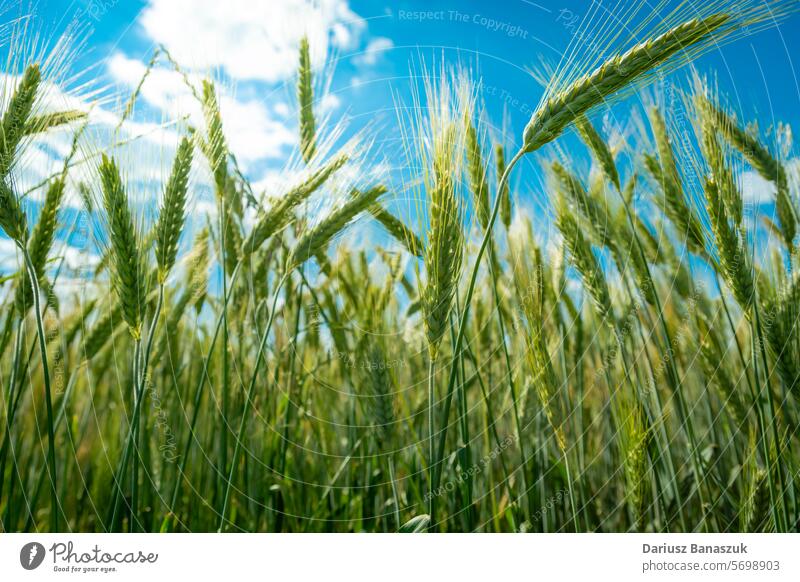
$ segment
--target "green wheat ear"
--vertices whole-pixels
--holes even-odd
[[[237,189],[234,177],[229,174],[228,165],[230,154],[223,129],[222,119],[215,88],[212,82],[203,80],[202,105],[206,127],[206,140],[199,143],[213,173],[215,197],[221,218],[221,233],[224,243],[224,252],[225,266],[228,272],[232,272],[240,257],[242,233],[237,218],[241,221],[243,214],[242,193]]]
[[[348,161],[348,155],[340,154],[315,172],[303,182],[293,188],[271,207],[268,211],[261,213],[248,237],[244,242],[242,248],[242,255],[246,258],[259,249],[265,241],[289,223],[294,216],[292,211],[318,189],[323,186],[328,179]]]
[[[607,212],[602,215],[598,212],[600,208],[595,199],[587,194],[588,205],[597,208],[588,215],[591,223],[593,216],[599,217],[600,228],[593,223],[594,230],[599,234],[603,233],[610,237],[612,242],[608,245],[621,269],[629,258],[639,290],[650,305],[657,305],[655,286],[646,263],[646,258],[635,250],[623,257],[617,242],[633,241],[636,233],[628,222],[624,210],[618,214],[615,221],[609,218]],[[581,138],[590,150],[606,178],[623,198],[626,204],[630,204],[636,184],[635,176],[630,179],[623,191],[618,171],[611,149],[601,135],[585,116],[577,120],[576,125]],[[634,216],[634,221],[641,220]]]
[[[390,235],[398,241],[412,254],[421,258],[423,255],[423,244],[412,230],[399,219],[394,216],[379,203],[375,203],[369,209],[370,214],[387,230]]]
[[[462,166],[466,158],[469,166],[470,157],[477,175],[477,142],[473,142],[471,155],[465,151],[468,131],[464,129],[464,111],[473,111],[473,101],[470,87],[465,78],[454,78],[451,82],[444,78],[439,84],[433,83],[426,86],[428,105],[427,118],[421,118],[418,127],[423,164],[423,181],[427,196],[428,227],[426,245],[423,255],[425,278],[419,291],[430,361],[436,361],[440,343],[446,332],[455,301],[456,289],[462,273],[465,242],[463,227],[463,205],[459,189]],[[476,201],[477,214],[482,203]],[[429,383],[430,406],[433,402]]]
[[[461,213],[450,168],[445,166],[451,158],[449,149],[453,147],[453,137],[445,135],[434,156],[434,182],[429,201],[429,235],[424,257],[427,280],[421,295],[429,349],[433,358],[437,354],[439,344],[445,333],[452,308],[457,284],[461,274],[464,245],[464,236],[461,223]]]
[[[42,133],[54,128],[61,127],[79,121],[83,121],[88,119],[88,114],[82,111],[76,110],[68,110],[57,112],[44,114],[33,117],[29,120],[25,128],[25,135],[32,135]]]
[[[748,410],[737,388],[736,384],[730,376],[725,366],[720,364],[725,361],[725,349],[722,345],[716,331],[709,322],[706,316],[699,314],[697,320],[700,343],[699,352],[701,368],[709,384],[717,389],[720,394],[720,399],[738,426],[743,427],[747,421]]]
[[[0,228],[19,245],[27,244],[27,218],[14,191],[6,182],[6,178],[15,160],[17,147],[25,134],[41,78],[40,68],[36,63],[26,69],[9,102],[0,124],[0,193]]]
[[[618,409],[615,416],[616,425],[626,484],[626,499],[633,515],[635,528],[639,529],[643,526],[644,510],[647,496],[648,476],[648,462],[647,447],[649,436],[645,414],[640,404],[633,397],[623,395],[619,400]]]
[[[58,220],[58,214],[65,189],[64,179],[56,179],[50,183],[37,223],[34,227],[27,245],[33,267],[38,280],[42,282],[48,255],[52,247]],[[32,290],[28,276],[20,278],[20,287],[17,297],[17,306],[21,313],[25,313],[32,305]]]
[[[38,64],[31,64],[25,71],[12,96],[2,120],[0,143],[0,178],[4,178],[9,173],[16,156],[16,149],[26,132],[38,89],[41,79],[41,73]]]
[[[743,211],[743,200],[734,176],[727,164],[722,146],[717,138],[714,118],[707,106],[708,102],[702,97],[698,97],[697,104],[702,135],[701,144],[702,150],[718,188],[720,196],[727,212],[732,219],[734,224],[737,228],[741,226]]]
[[[609,96],[630,85],[656,67],[667,61],[677,53],[711,36],[717,30],[729,23],[731,17],[725,14],[715,14],[706,18],[689,20],[656,37],[639,44],[620,55],[613,56],[592,72],[576,80],[563,90],[552,96],[539,107],[525,128],[523,149],[527,152],[534,151],[558,137],[570,123],[604,101]]]
[[[612,153],[605,141],[591,123],[585,117],[581,117],[576,121],[576,126],[582,139],[592,152],[606,178],[614,185],[618,192],[622,192],[620,179],[616,164]]]
[[[298,242],[290,259],[290,265],[297,266],[318,253],[359,214],[367,209],[375,203],[379,196],[386,192],[385,186],[377,186],[353,197],[330,214],[301,238]]]
[[[487,228],[490,212],[489,188],[486,179],[486,169],[483,162],[481,145],[477,130],[471,118],[468,114],[465,118],[465,145],[470,189],[473,196],[473,202],[478,220],[483,229]]]
[[[395,408],[392,390],[392,381],[387,362],[387,358],[385,349],[380,341],[371,341],[368,345],[360,344],[357,349],[364,364],[361,366],[363,391],[361,395],[364,408],[370,422],[375,429],[378,443],[383,444],[391,441],[395,426]]]
[[[680,174],[671,141],[664,118],[658,108],[654,107],[649,110],[649,117],[658,152],[658,160],[650,156],[645,155],[645,163],[656,181],[662,189],[663,195],[661,202],[664,212],[675,225],[686,242],[690,250],[696,254],[701,255],[705,254],[705,243],[701,223],[695,212],[688,204],[685,198]]]
[[[774,527],[770,510],[771,503],[769,491],[767,485],[767,472],[758,466],[757,457],[757,439],[755,430],[751,430],[749,434],[747,456],[742,468],[744,484],[740,498],[739,509],[739,515],[740,531],[747,532],[772,531]]]
[[[16,195],[4,181],[0,181],[0,227],[7,235],[10,238],[19,245],[23,245],[27,237],[27,219],[25,214],[20,205]]]
[[[186,273],[187,287],[184,292],[190,300],[196,311],[199,315],[206,297],[208,284],[209,254],[209,241],[210,233],[208,227],[204,227],[195,236],[193,247],[188,256],[188,265]]]
[[[590,295],[601,318],[608,324],[614,326],[611,301],[606,281],[601,268],[593,252],[589,243],[584,236],[570,208],[564,200],[560,199],[556,206],[557,214],[556,225],[562,234],[573,261]]]
[[[99,170],[103,193],[103,202],[108,218],[109,235],[112,253],[112,284],[122,308],[122,315],[134,339],[139,339],[141,335],[143,304],[145,293],[145,277],[138,237],[120,175],[114,160],[103,154]]]
[[[313,158],[316,149],[315,124],[313,109],[313,96],[311,63],[310,59],[308,38],[304,36],[300,42],[298,78],[298,84],[297,89],[300,114],[300,148],[303,159],[307,164]]]
[[[531,265],[523,255],[529,251],[521,247],[514,250],[516,257],[513,272],[514,286],[520,301],[521,311],[527,320],[525,356],[531,371],[531,386],[535,392],[542,410],[554,434],[558,447],[562,452],[567,450],[567,443],[565,431],[565,410],[558,391],[558,383],[548,350],[544,326],[545,284],[544,267],[538,255],[538,249],[533,253],[535,260]]]
[[[158,276],[159,282],[163,284],[175,262],[179,240],[184,223],[189,174],[192,162],[192,147],[190,139],[184,138],[179,145],[174,161],[171,175],[167,183],[156,229],[156,255],[159,271]]]
[[[749,163],[763,178],[776,183],[776,213],[779,220],[782,237],[788,249],[792,249],[794,240],[797,230],[797,213],[791,199],[787,174],[784,166],[761,143],[757,138],[753,137],[739,127],[735,120],[707,98],[701,96],[698,100],[700,111],[708,119],[733,147],[737,149]]]
[[[575,204],[588,221],[597,238],[597,244],[607,246],[617,257],[618,253],[615,234],[612,223],[608,218],[605,211],[600,206],[594,197],[590,196],[578,178],[559,163],[555,161],[551,167],[554,174],[557,179],[560,190]]]
[[[512,208],[510,192],[510,188],[507,180],[501,184],[500,181],[506,170],[505,152],[504,147],[500,144],[496,144],[495,149],[496,175],[500,191],[496,193],[500,200],[500,219],[507,230],[510,226],[512,217]]]
[[[723,277],[732,291],[734,296],[748,317],[753,304],[755,288],[747,251],[744,246],[741,235],[730,226],[727,215],[716,184],[713,180],[707,179],[705,185],[705,191],[707,202],[707,207],[716,243]]]
[[[211,82],[203,80],[203,110],[205,119],[207,135],[203,147],[214,177],[215,191],[218,198],[224,196],[227,180],[227,155],[228,149],[223,131],[221,115],[219,109],[215,87]]]
[[[769,349],[775,361],[778,374],[787,390],[800,396],[800,356],[796,347],[800,333],[798,329],[798,311],[800,304],[800,279],[795,279],[793,283],[775,297],[765,302],[764,310],[768,316],[764,328]]]

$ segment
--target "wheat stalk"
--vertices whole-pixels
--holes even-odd
[[[79,121],[84,121],[88,119],[88,113],[77,110],[67,110],[39,115],[30,118],[25,128],[25,136],[33,135],[45,132],[54,128],[58,128]]]
[[[375,203],[379,196],[386,192],[386,188],[382,186],[376,186],[354,196],[331,213],[317,225],[306,233],[297,243],[288,263],[293,266],[298,266],[319,252],[359,214],[367,209]]]
[[[557,382],[548,351],[543,330],[544,324],[544,303],[545,291],[544,270],[537,261],[534,272],[530,272],[523,254],[529,249],[517,248],[514,275],[514,282],[517,294],[521,299],[521,306],[528,323],[525,355],[532,373],[531,382],[546,417],[555,435],[559,449],[565,454],[567,448],[564,427],[564,415],[560,405]]]
[[[755,432],[751,430],[750,435],[746,461],[743,468],[744,478],[744,485],[740,499],[739,512],[740,531],[745,532],[768,531],[772,529],[773,523],[770,514],[770,495],[767,486],[767,472],[758,466],[756,456],[757,445]]]
[[[464,242],[459,204],[456,196],[454,179],[451,172],[451,165],[456,145],[455,126],[449,126],[438,137],[438,142],[434,144],[433,165],[433,180],[429,194],[429,225],[428,238],[424,255],[424,261],[427,278],[425,286],[421,294],[425,316],[425,324],[429,349],[432,359],[436,358],[439,344],[446,331],[448,319],[452,308],[457,283],[461,272]]]
[[[473,202],[478,221],[482,228],[486,228],[488,221],[490,209],[489,189],[486,177],[486,169],[484,165],[480,140],[474,123],[470,115],[465,115],[465,147],[470,188],[473,196]]]
[[[716,334],[707,323],[703,317],[698,317],[697,321],[700,333],[700,360],[702,368],[708,382],[716,388],[720,394],[721,400],[733,418],[737,426],[744,426],[748,416],[747,409],[733,381],[729,375],[724,365],[725,361],[725,356]]]
[[[308,164],[316,152],[315,125],[313,103],[312,74],[308,38],[304,36],[300,42],[297,92],[300,111],[300,150],[304,161]]]
[[[651,157],[646,158],[647,165],[663,192],[662,207],[669,218],[675,224],[691,251],[701,255],[705,252],[705,242],[703,237],[701,224],[692,208],[688,205],[684,195],[682,183],[671,141],[664,119],[658,108],[652,107],[649,112],[649,117],[656,143],[659,157],[660,165]]]
[[[613,224],[605,214],[595,199],[589,195],[584,187],[576,176],[567,170],[559,162],[554,162],[551,168],[558,181],[559,190],[569,198],[578,208],[589,223],[594,232],[599,245],[606,246],[611,250],[615,257],[619,256],[617,244],[617,237],[614,231]],[[619,267],[623,266],[620,261]]]
[[[533,152],[558,137],[570,123],[604,101],[608,97],[630,85],[656,67],[667,61],[680,51],[709,38],[732,19],[728,14],[715,14],[704,18],[698,18],[687,21],[656,37],[636,45],[623,54],[613,56],[592,72],[576,80],[563,90],[550,97],[538,108],[525,129],[523,139],[523,151]]]
[[[179,145],[174,161],[171,174],[166,185],[157,223],[155,228],[156,238],[156,254],[159,282],[162,286],[174,264],[177,255],[178,245],[185,218],[185,210],[188,187],[188,179],[192,161],[192,146],[189,139],[184,138]]]
[[[16,150],[25,134],[41,80],[41,72],[38,64],[33,64],[27,67],[13,95],[3,116],[0,126],[2,133],[0,141],[0,178],[5,178],[11,169],[16,157]]]
[[[202,103],[206,126],[206,139],[201,146],[208,160],[214,181],[215,191],[218,199],[224,196],[227,184],[227,162],[228,148],[223,130],[222,121],[215,88],[211,82],[203,80],[202,91]]]
[[[501,182],[501,178],[505,174],[506,168],[505,153],[503,145],[497,144],[495,148],[496,173],[498,184],[498,188],[497,197],[500,198],[500,217],[503,224],[507,230],[510,226],[512,217],[512,208],[510,190],[508,182]]]
[[[38,220],[27,243],[33,266],[38,280],[43,283],[44,271],[48,255],[52,246],[57,225],[58,212],[62,201],[65,187],[64,179],[55,179],[50,185],[45,196],[45,201],[41,209]],[[32,304],[32,290],[26,276],[20,280],[20,286],[17,297],[17,307],[23,316]]]
[[[604,140],[590,122],[584,117],[579,117],[575,124],[582,139],[590,149],[607,179],[612,183],[618,192],[622,192],[619,174],[612,152]]]
[[[201,143],[201,148],[207,158],[213,177],[215,196],[219,210],[221,246],[224,257],[223,263],[226,275],[234,270],[236,264],[240,258],[239,253],[242,247],[241,232],[236,220],[241,219],[243,214],[242,197],[228,171],[228,161],[230,154],[225,136],[215,87],[211,82],[203,80],[202,105],[206,126],[206,138]]]
[[[20,205],[16,195],[8,185],[4,181],[0,181],[0,227],[7,235],[10,238],[19,245],[24,244],[27,237],[27,219],[25,214]]]
[[[393,237],[398,241],[412,254],[418,257],[422,257],[423,253],[424,245],[412,230],[404,223],[389,212],[381,205],[381,204],[375,203],[368,209],[370,213],[389,233]]]
[[[385,350],[378,340],[361,347],[363,362],[363,385],[366,389],[365,409],[375,430],[379,446],[391,440],[394,432],[395,422],[395,406],[393,401],[391,381]]]
[[[293,217],[292,211],[325,183],[338,170],[347,162],[348,158],[347,154],[340,154],[314,172],[305,180],[290,190],[267,211],[262,213],[257,220],[250,234],[243,244],[242,253],[244,257],[248,257],[255,251],[270,237],[289,223]]]
[[[114,486],[109,510],[110,516],[108,527],[114,528],[118,512],[122,486],[121,481],[126,474],[133,444],[137,439],[143,394],[142,359],[141,355],[142,331],[146,297],[146,273],[143,250],[146,246],[142,244],[134,222],[121,176],[114,160],[103,154],[99,172],[108,224],[112,265],[111,279],[113,288],[121,307],[121,314],[134,341],[133,367],[134,406],[123,455],[114,477]],[[132,473],[132,520],[139,519],[136,514],[138,478],[138,461],[135,461]]]
[[[776,212],[780,223],[780,227],[786,247],[791,250],[796,233],[797,215],[791,199],[786,171],[784,167],[760,142],[757,138],[753,137],[739,127],[735,120],[714,104],[707,98],[701,95],[697,100],[701,111],[724,137],[733,145],[758,172],[763,178],[776,183]]]
[[[749,314],[754,300],[754,284],[753,277],[747,254],[740,236],[730,226],[716,183],[708,178],[705,185],[707,208],[711,222],[718,251],[722,275],[745,313]]]
[[[201,309],[207,293],[208,281],[209,257],[209,230],[207,227],[199,230],[195,236],[193,247],[187,258],[188,262],[188,266],[186,274],[186,279],[187,283],[185,291],[190,303],[194,306],[198,314]]]
[[[575,218],[565,201],[562,198],[556,208],[557,212],[556,224],[563,237],[575,265],[589,293],[602,320],[612,326],[614,325],[611,301],[605,277],[589,244],[586,240]]]
[[[626,484],[626,499],[633,515],[633,527],[636,531],[642,528],[644,516],[644,508],[649,479],[648,474],[648,461],[647,448],[649,435],[644,412],[638,402],[633,397],[623,397],[618,400],[615,418],[617,426],[617,432]]]
[[[796,279],[786,292],[766,302],[765,306],[766,318],[764,328],[768,346],[775,360],[778,374],[788,391],[796,394],[800,392],[800,357],[797,350],[800,324],[798,320],[798,305],[800,305],[800,279]]]
[[[713,177],[718,187],[720,196],[728,214],[737,228],[741,226],[743,209],[743,202],[733,173],[729,168],[721,145],[717,139],[713,116],[708,108],[709,104],[701,95],[695,100],[698,104],[697,108],[700,114],[702,135],[701,144],[705,158],[708,163]]]
[[[122,315],[134,340],[140,339],[143,314],[143,305],[145,294],[145,281],[143,259],[140,254],[141,246],[120,174],[114,159],[103,154],[99,170],[103,193],[103,202],[107,215],[113,267],[112,272],[112,284],[122,308]]]

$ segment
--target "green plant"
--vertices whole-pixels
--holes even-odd
[[[308,43],[301,41],[298,77],[298,148],[287,157],[286,173],[304,172],[281,192],[261,192],[226,140],[226,91],[208,82],[196,84],[161,47],[120,113],[120,130],[159,63],[174,66],[203,112],[203,128],[192,128],[164,165],[173,167],[153,216],[142,217],[138,174],[115,161],[138,153],[139,142],[106,144],[76,128],[59,172],[21,191],[30,146],[48,130],[71,131],[69,123],[91,121],[78,111],[50,112],[43,108],[36,66],[14,80],[4,98],[0,226],[23,262],[0,277],[0,381],[0,521],[3,531],[580,531],[791,531],[800,510],[796,479],[798,410],[798,279],[781,216],[778,241],[763,236],[744,213],[748,185],[737,176],[739,157],[783,189],[781,159],[724,111],[697,76],[681,96],[694,134],[677,133],[665,108],[643,108],[650,126],[639,124],[639,112],[620,111],[618,139],[591,125],[593,110],[614,101],[767,15],[753,3],[711,3],[684,24],[681,9],[662,22],[648,18],[632,49],[611,50],[603,63],[569,61],[554,73],[526,132],[523,148],[506,159],[507,132],[491,132],[493,160],[489,160],[489,110],[476,114],[475,87],[465,70],[425,76],[408,118],[399,121],[411,183],[399,184],[362,132],[338,149],[343,130],[316,123]],[[78,228],[97,227],[100,257],[87,274],[74,274],[67,258]],[[545,157],[541,199],[536,174],[519,161],[574,126],[582,144],[567,138]],[[209,185],[217,208],[204,220],[191,204]],[[393,191],[420,204],[416,222],[398,210]],[[76,189],[85,207],[65,209]]]

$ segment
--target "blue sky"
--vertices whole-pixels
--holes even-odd
[[[265,106],[292,99],[295,38],[308,27],[312,37],[338,57],[332,88],[338,112],[350,114],[356,124],[364,118],[391,126],[396,120],[393,95],[408,96],[412,67],[418,73],[420,59],[429,64],[437,60],[470,64],[483,84],[482,96],[492,122],[500,122],[504,105],[509,111],[514,135],[519,135],[530,111],[536,104],[542,90],[525,69],[537,64],[540,55],[555,64],[567,48],[590,4],[584,0],[505,0],[498,2],[471,0],[382,2],[373,0],[322,0],[314,17],[297,17],[308,0],[274,0],[241,4],[244,8],[267,4],[275,8],[242,10],[234,3],[107,0],[41,0],[35,5],[42,24],[55,29],[76,15],[92,28],[85,54],[76,67],[94,64],[110,84],[124,91],[133,76],[121,70],[120,58],[146,63],[156,43],[165,42],[185,67],[197,63],[200,74],[209,68],[235,82],[237,98],[262,102]],[[700,70],[717,70],[721,88],[745,115],[782,120],[795,125],[800,119],[800,82],[791,57],[800,53],[800,19],[796,16],[780,25],[707,54],[696,63]],[[209,38],[192,38],[180,31],[218,31]],[[235,70],[229,65],[244,53],[252,60]],[[266,46],[272,46],[272,54],[261,58],[258,53]],[[277,41],[270,37],[278,29],[282,33]],[[204,60],[199,53],[211,55]],[[218,4],[224,8],[206,8]]]
[[[576,37],[591,3],[579,0],[428,1],[320,0],[219,1],[203,0],[41,0],[6,13],[35,11],[38,28],[53,36],[64,30],[69,22],[80,22],[90,34],[72,68],[103,91],[101,124],[111,125],[120,105],[136,86],[155,47],[163,43],[184,68],[197,78],[210,74],[223,81],[220,96],[229,144],[256,187],[275,194],[281,188],[286,160],[296,149],[294,82],[297,41],[303,33],[309,34],[316,65],[333,58],[335,71],[326,96],[317,105],[318,115],[349,119],[352,131],[369,123],[378,139],[376,145],[391,167],[400,167],[406,161],[400,156],[396,104],[410,104],[410,90],[423,62],[429,68],[442,61],[469,66],[480,85],[479,96],[485,107],[489,124],[500,124],[507,110],[511,130],[505,137],[510,148],[520,135],[543,90],[527,70],[544,60],[555,65]],[[707,53],[695,63],[700,71],[717,71],[719,87],[737,111],[749,119],[758,119],[762,129],[779,120],[797,127],[800,118],[800,80],[791,56],[800,54],[800,18],[796,15],[779,25]],[[145,84],[132,122],[126,131],[145,135],[127,161],[133,171],[153,165],[153,173],[164,172],[163,154],[175,141],[175,118],[199,113],[177,74],[161,59]],[[516,179],[520,191],[542,189],[540,184],[523,170]],[[624,119],[630,107],[639,104],[636,95],[613,110],[615,118]],[[601,2],[602,7],[616,7],[611,19],[631,2]],[[679,83],[687,77],[684,70],[672,74]],[[617,24],[626,28],[637,22],[622,18]],[[206,207],[198,196],[197,215]],[[48,173],[41,160],[40,177]],[[532,159],[528,172],[536,171]]]
[[[341,0],[341,4],[351,9],[353,18],[336,19],[337,23],[351,29],[357,38],[343,48],[337,47],[339,57],[337,87],[344,92],[344,86],[359,67],[356,63],[372,41],[379,38],[388,39],[391,45],[385,46],[371,68],[372,82],[366,95],[360,93],[357,105],[366,112],[375,109],[371,101],[382,103],[389,86],[401,91],[411,63],[422,55],[430,59],[442,56],[477,65],[486,85],[501,87],[523,103],[535,104],[539,89],[523,69],[535,63],[539,55],[556,61],[567,47],[589,3],[584,0],[508,0],[493,2],[475,0],[378,2],[373,0]],[[774,111],[776,117],[795,123],[800,115],[800,91],[797,73],[791,57],[800,53],[800,19],[794,17],[778,27],[712,52],[699,61],[698,67],[718,70],[724,90],[736,94],[743,105],[763,112]],[[41,0],[38,11],[43,21],[55,25],[65,16],[83,9],[98,17],[86,19],[93,27],[87,58],[95,61],[111,57],[116,51],[146,61],[155,42],[142,25],[141,18],[149,3],[137,1],[101,0],[85,1]],[[430,16],[408,16],[425,11]],[[488,106],[497,104],[487,95]],[[281,0],[272,0],[270,4],[281,4]],[[494,22],[502,26],[493,31]]]

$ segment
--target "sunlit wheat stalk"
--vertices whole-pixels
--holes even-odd
[[[511,160],[499,182],[498,190],[502,191],[514,167],[525,154],[535,151],[559,136],[570,123],[618,91],[631,84],[654,68],[667,61],[678,52],[713,36],[713,32],[731,20],[729,15],[719,14],[707,18],[690,20],[656,37],[637,45],[626,52],[612,57],[591,73],[578,79],[539,106],[524,131],[523,146]],[[460,352],[481,261],[490,240],[492,228],[499,212],[501,197],[495,199],[483,238],[476,254],[465,297],[453,350],[457,356]],[[441,417],[448,418],[452,392],[456,375],[456,367],[452,366]],[[439,450],[443,452],[446,434],[446,423],[439,438]],[[432,484],[434,489],[440,484],[437,476]]]
[[[356,216],[370,207],[386,189],[382,187],[375,187],[357,195],[333,211],[298,242],[295,250],[288,260],[284,274],[275,289],[267,324],[260,341],[250,383],[246,394],[244,406],[240,422],[230,468],[225,487],[219,525],[219,532],[224,527],[227,517],[231,488],[240,450],[246,427],[255,387],[259,378],[258,374],[263,358],[264,351],[273,323],[280,291],[283,285],[294,269],[313,256],[328,242],[345,228]]]
[[[0,142],[0,226],[15,243],[22,253],[33,296],[33,300],[39,345],[46,403],[48,439],[48,459],[47,464],[51,491],[50,528],[52,532],[58,531],[59,515],[60,511],[57,490],[57,472],[55,450],[55,436],[49,364],[47,356],[47,348],[40,301],[39,271],[35,267],[28,248],[28,233],[26,216],[20,205],[16,195],[6,183],[7,176],[15,161],[17,154],[17,148],[25,132],[36,98],[41,79],[41,74],[38,65],[32,65],[27,68],[13,94],[2,119],[2,138]]]

